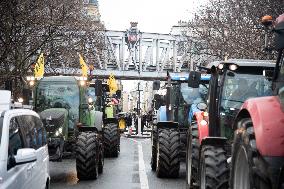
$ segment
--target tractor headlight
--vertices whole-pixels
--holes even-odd
[[[29,83],[29,84],[31,87],[34,86],[35,83],[34,80],[30,80]]]
[[[207,125],[207,121],[203,120],[201,120],[200,123],[201,126],[206,126]]]
[[[80,86],[85,86],[86,85],[86,81],[82,80],[80,80]]]
[[[56,136],[60,136],[58,135],[62,134],[62,128],[59,128],[55,133]]]
[[[230,70],[233,71],[237,70],[238,66],[235,64],[231,64],[229,67]]]
[[[224,64],[219,64],[218,67],[218,69],[222,70],[224,68]]]
[[[93,100],[90,96],[88,99],[88,103],[91,104],[93,103]]]

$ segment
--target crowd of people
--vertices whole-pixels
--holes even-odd
[[[126,113],[125,116],[126,125],[129,129],[132,125],[134,125],[136,132],[137,135],[138,133],[138,117],[139,119],[137,112],[128,112],[130,113]],[[143,133],[145,127],[150,127],[150,124],[152,120],[152,111],[150,111],[147,113],[139,115],[141,116],[141,133]]]

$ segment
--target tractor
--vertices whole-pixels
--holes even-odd
[[[210,63],[204,69],[211,74],[209,85],[206,111],[196,112],[188,129],[187,136],[188,141],[186,151],[187,156],[186,160],[187,170],[187,188],[193,187],[208,188],[229,188],[229,163],[231,160],[231,146],[233,142],[234,131],[236,128],[232,126],[235,118],[245,100],[249,98],[263,96],[268,96],[272,94],[270,77],[275,64],[270,61],[260,60],[243,60],[232,59],[225,61],[218,61]],[[193,79],[188,80],[188,85],[192,87],[198,86],[200,79],[200,73],[192,71],[188,76]]]
[[[284,60],[283,56],[284,44],[284,14],[276,20],[274,28],[272,25],[272,18],[268,16],[263,17],[262,22],[265,27],[267,27],[267,31],[272,28],[275,33],[275,49],[278,53],[277,59],[272,80],[273,84],[272,83],[273,96],[248,99],[243,105],[235,119],[233,126],[236,130],[234,137],[232,151],[232,165],[230,181],[230,188],[235,189],[242,188],[247,189],[251,188],[272,189],[284,189]]]
[[[97,179],[99,173],[103,173],[104,160],[103,137],[103,113],[99,111],[97,94],[98,89],[97,89],[92,85],[87,86],[87,81],[81,77],[65,76],[52,76],[48,77],[44,77],[36,82],[34,89],[34,106],[36,111],[40,113],[42,119],[48,134],[48,142],[49,152],[52,158],[52,159],[60,161],[64,152],[75,152],[77,176],[79,180]]]
[[[97,102],[101,112],[103,112],[103,133],[104,153],[105,157],[118,157],[118,155],[120,151],[120,135],[119,124],[117,116],[118,111],[119,113],[119,108],[118,99],[120,99],[121,95],[121,91],[117,90],[115,94],[111,94],[110,92],[110,88],[109,84],[106,83],[101,80],[95,80],[94,84],[98,90],[97,93],[98,98],[98,102]]]
[[[203,102],[207,94],[207,87],[210,77],[208,74],[201,77],[200,90],[193,88],[188,88],[187,83],[188,77],[177,76],[168,74],[168,78],[166,86],[166,94],[164,95],[154,94],[154,106],[157,111],[156,121],[153,121],[152,130],[152,148],[151,167],[156,173],[158,177],[179,177],[180,162],[185,160],[186,138],[186,133],[188,129],[189,123],[190,108],[193,103],[197,104]],[[156,90],[160,89],[160,85],[159,81],[155,81],[153,85],[153,89]]]

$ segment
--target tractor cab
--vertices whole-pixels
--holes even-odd
[[[201,77],[201,81],[197,88],[187,86],[188,84],[189,76],[169,75],[165,86],[160,89],[165,91],[163,95],[156,94],[154,97],[154,101],[156,105],[155,108],[158,109],[158,122],[164,121],[169,122],[178,123],[179,126],[188,126],[190,117],[190,111],[193,104],[197,105],[199,103],[206,102],[208,88],[208,84],[210,79],[210,75],[204,73]]]
[[[255,97],[268,96],[272,94],[271,86],[272,82],[271,81],[272,77],[271,73],[276,65],[272,61],[256,60],[240,60],[232,59],[225,62],[219,61],[208,64],[207,69],[211,74],[211,79],[209,85],[208,106],[207,110],[209,114],[209,136],[220,136],[228,138],[231,138],[233,134],[233,129],[231,126],[234,120],[234,119],[245,100],[251,98]],[[189,85],[193,85],[196,83],[192,83],[189,79]]]

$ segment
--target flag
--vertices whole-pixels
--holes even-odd
[[[115,94],[118,89],[116,81],[113,74],[110,74],[109,78],[107,82],[108,87],[109,85],[110,94]]]
[[[88,66],[86,64],[82,56],[79,54],[79,60],[81,67],[82,71],[82,75],[83,77],[87,77]]]
[[[43,53],[41,53],[38,59],[34,69],[34,75],[36,78],[40,78],[43,77],[44,73],[44,58]]]

